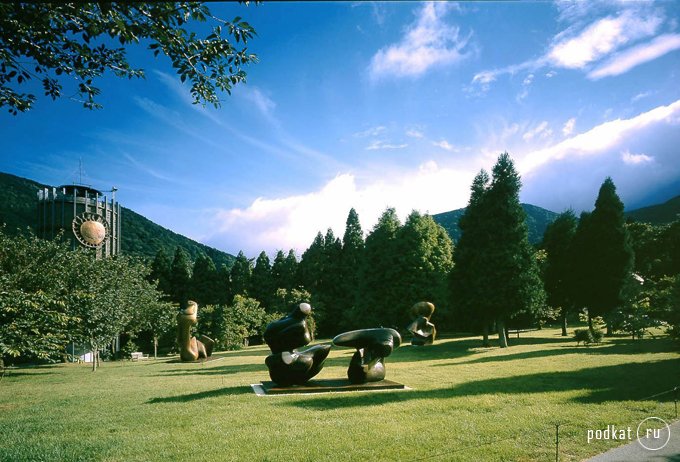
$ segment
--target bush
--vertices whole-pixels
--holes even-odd
[[[135,352],[139,351],[137,346],[132,340],[128,340],[126,344],[121,348],[121,353],[123,358],[126,359],[130,359],[133,352]]]
[[[603,333],[600,329],[595,329],[592,331],[589,329],[576,329],[574,332],[574,338],[577,342],[577,345],[582,342],[585,345],[592,343],[600,343],[603,337]]]

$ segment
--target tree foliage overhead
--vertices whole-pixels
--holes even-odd
[[[36,100],[33,80],[40,81],[44,95],[55,99],[65,94],[79,101],[88,109],[101,108],[96,99],[100,92],[95,81],[107,72],[122,78],[144,77],[143,69],[133,67],[127,60],[126,46],[143,43],[156,57],[160,52],[169,57],[182,82],[189,80],[194,103],[220,105],[218,91],[230,92],[232,87],[247,78],[243,67],[257,61],[257,56],[248,52],[246,44],[255,34],[253,27],[239,17],[229,21],[216,17],[200,2],[112,2],[78,3],[0,2],[0,106],[6,106],[13,115],[31,109]],[[197,22],[211,24],[211,33],[201,38],[192,30]],[[21,92],[28,86],[30,93]]]

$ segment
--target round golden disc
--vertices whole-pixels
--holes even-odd
[[[98,245],[102,243],[106,236],[106,230],[103,224],[97,221],[89,221],[85,221],[85,222],[81,224],[80,229],[80,233],[84,241],[91,245]]]

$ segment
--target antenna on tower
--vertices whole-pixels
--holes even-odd
[[[80,157],[79,160],[79,164],[78,169],[74,174],[76,177],[73,181],[73,184],[78,185],[85,186],[89,186],[84,183],[84,179],[87,175],[88,174],[84,171],[82,157]]]

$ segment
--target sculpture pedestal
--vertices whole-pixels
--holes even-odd
[[[405,385],[388,380],[383,380],[375,382],[370,382],[362,384],[352,384],[346,379],[322,379],[318,380],[311,380],[304,385],[296,385],[285,387],[281,387],[271,381],[265,381],[260,384],[252,385],[254,392],[259,395],[296,394],[305,394],[335,392],[358,391],[370,391],[406,389]]]

